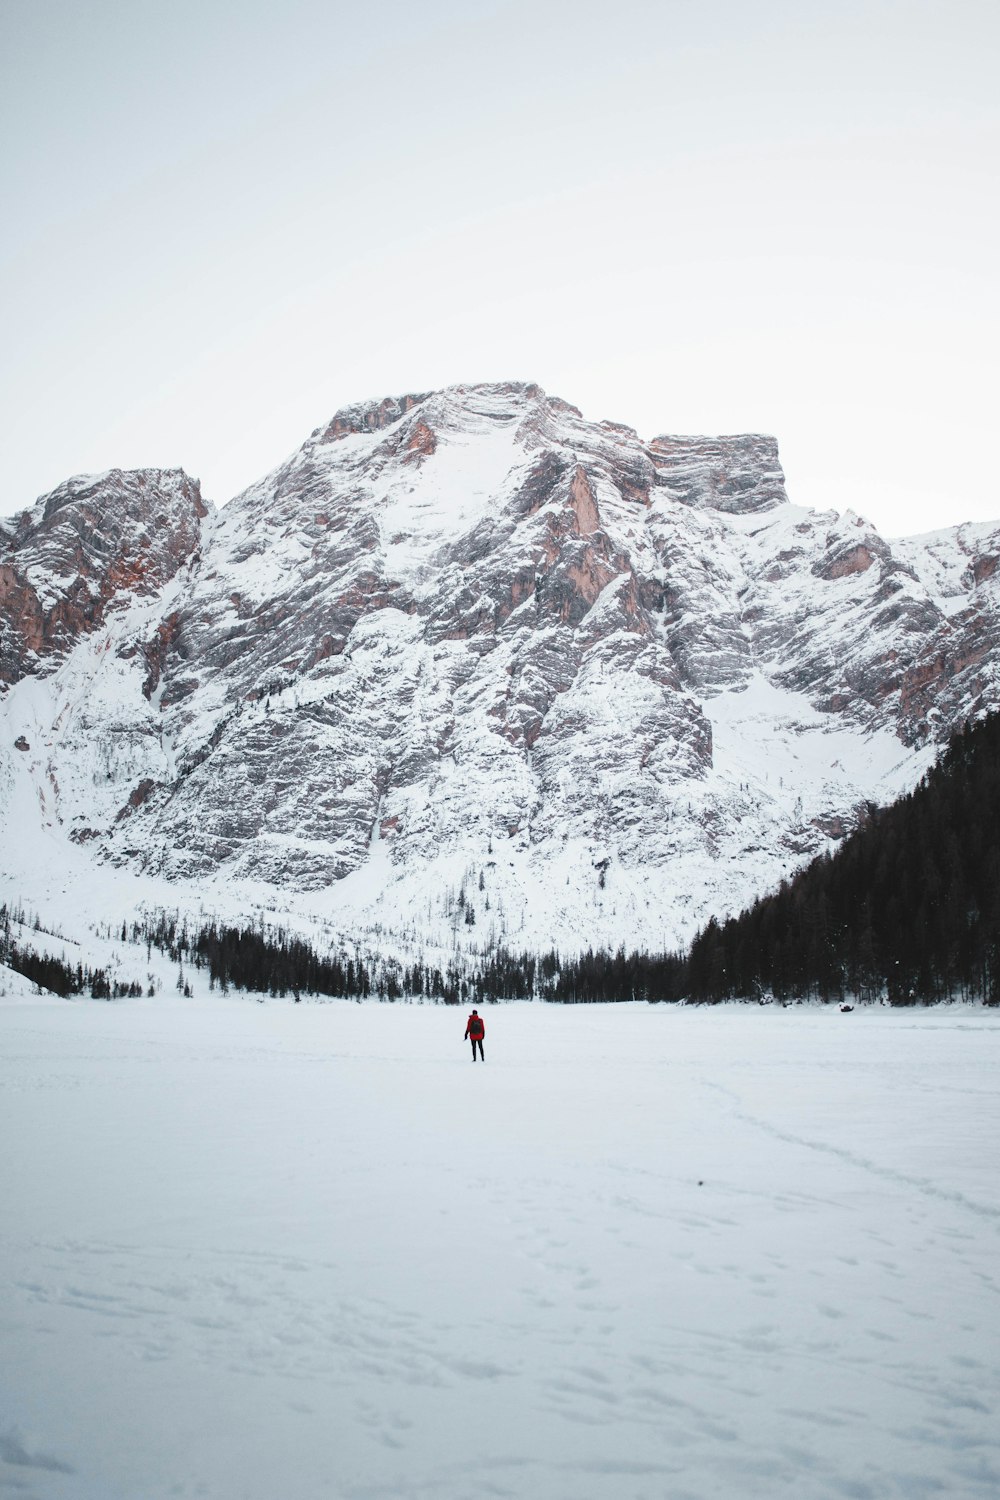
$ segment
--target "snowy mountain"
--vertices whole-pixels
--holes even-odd
[[[109,879],[136,902],[174,882],[175,900],[288,906],[347,931],[468,945],[677,944],[711,914],[732,911],[844,835],[874,802],[887,802],[916,782],[951,727],[1000,703],[1000,526],[970,525],[891,543],[858,515],[811,512],[787,501],[775,440],[763,436],[641,438],[619,423],[593,421],[531,384],[463,386],[346,408],[268,477],[214,512],[182,471],[144,471],[72,480],[0,529],[0,798],[6,810],[2,892]]]

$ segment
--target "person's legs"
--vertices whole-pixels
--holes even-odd
[[[480,1037],[478,1040],[479,1054],[481,1059],[484,1060],[483,1041]],[[473,1050],[475,1055],[475,1043]]]
[[[470,1038],[471,1042],[472,1054],[472,1059],[474,1063],[476,1060],[476,1038]]]

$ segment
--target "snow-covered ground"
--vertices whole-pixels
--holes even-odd
[[[114,1004],[30,998],[21,985],[0,1001],[0,1351],[0,1490],[22,1500],[480,1500],[695,1500],[992,1497],[1000,1493],[1000,1183],[1000,1015],[972,1009],[888,1010],[506,1006],[488,1011],[487,1065],[471,1067],[462,1035],[465,1014],[447,1008],[166,998]]]

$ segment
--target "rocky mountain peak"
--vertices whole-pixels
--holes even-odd
[[[309,442],[334,442],[346,437],[383,432],[420,406],[421,420],[433,430],[435,420],[453,428],[482,418],[502,422],[528,418],[546,413],[582,418],[579,409],[558,398],[547,396],[540,386],[532,382],[488,382],[473,384],[460,384],[429,392],[388,396],[350,405],[339,410],[327,426],[315,430]]]
[[[715,437],[661,436],[654,438],[648,446],[660,477],[684,502],[736,515],[769,510],[787,501],[776,439],[759,433]]]
[[[12,683],[42,659],[67,650],[80,635],[98,628],[114,600],[121,594],[155,596],[191,558],[200,543],[201,523],[209,513],[198,483],[181,470],[133,470],[72,477],[16,518],[0,541],[0,682]]]
[[[410,393],[401,396],[385,398],[354,404],[339,410],[325,428],[317,429],[313,436],[323,441],[334,441],[352,435],[382,431],[426,399],[428,393]]]

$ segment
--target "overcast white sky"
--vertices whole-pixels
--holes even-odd
[[[11,514],[72,473],[116,466],[184,466],[219,503],[275,465],[343,403],[472,380],[533,379],[591,416],[628,422],[642,433],[768,431],[777,434],[792,498],[804,504],[860,509],[890,535],[1000,515],[995,457],[1000,336],[1000,7],[995,0],[616,0],[381,1],[378,6],[310,0],[0,0],[2,450],[0,513]]]

